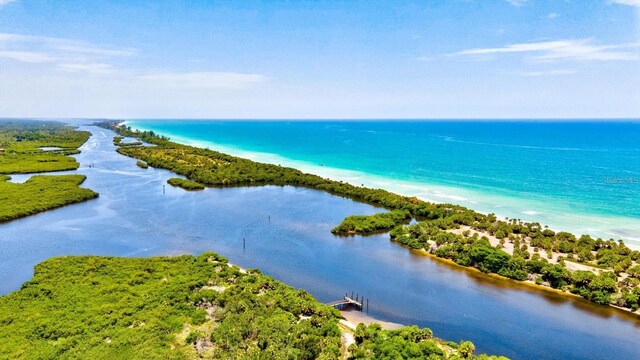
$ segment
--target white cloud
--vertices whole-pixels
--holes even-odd
[[[56,60],[57,58],[45,53],[43,53],[28,51],[0,50],[0,58],[4,58],[28,63],[39,63],[52,62]]]
[[[640,7],[640,0],[610,0],[610,3],[613,3],[623,5],[633,6]]]
[[[512,44],[501,47],[493,48],[479,48],[460,51],[449,55],[452,56],[475,56],[505,54],[531,54],[533,59],[543,61],[558,61],[562,60],[583,61],[603,61],[626,60],[636,60],[640,59],[640,55],[638,51],[640,44],[598,45],[592,44],[591,40],[587,39],[580,40],[563,40]]]
[[[129,48],[117,48],[106,46],[93,45],[83,41],[69,39],[6,33],[0,33],[0,48],[16,50],[38,48],[43,52],[47,52],[57,55],[57,57],[67,57],[84,55],[100,57],[125,57],[137,55],[137,50]]]
[[[517,72],[513,73],[513,74],[521,76],[532,77],[555,76],[560,76],[576,74],[574,70],[559,69],[557,70],[553,70],[531,71],[527,71]]]
[[[522,6],[528,1],[526,0],[506,0],[510,5],[515,6]]]
[[[161,89],[167,93],[178,91],[203,90],[244,90],[269,80],[266,76],[260,74],[213,71],[187,72],[154,70],[150,71],[131,68],[121,62],[121,59],[137,55],[139,51],[129,48],[119,48],[91,44],[86,42],[68,39],[6,33],[0,33],[0,59],[7,59],[28,64],[29,69],[34,68],[39,65],[38,70],[55,77],[60,74],[69,79],[79,79],[98,77],[95,81],[103,81],[120,88],[137,89]]]
[[[176,72],[172,73],[162,73],[148,74],[137,77],[143,81],[154,84],[160,87],[169,88],[196,89],[220,89],[235,90],[244,89],[267,80],[265,76],[258,74],[252,74],[228,72]]]
[[[2,6],[10,3],[15,1],[17,0],[0,0],[0,7],[2,7]]]
[[[548,19],[554,19],[560,16],[556,13],[552,13],[554,12],[550,13],[547,16]]]
[[[137,54],[137,50],[129,48],[119,48],[95,45],[82,41],[61,38],[5,33],[0,33],[0,58],[9,59],[15,61],[34,64],[41,63],[49,63],[50,68],[71,72],[82,72],[93,75],[113,73],[113,65],[106,63],[117,58],[130,57]]]
[[[64,63],[62,64],[58,64],[56,68],[69,72],[82,72],[96,75],[105,74],[111,74],[115,72],[112,65],[103,63],[98,63],[76,64],[72,63],[68,64]]]

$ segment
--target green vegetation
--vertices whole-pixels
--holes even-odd
[[[515,220],[509,222],[499,221],[492,215],[476,219],[460,215],[449,218],[422,222],[413,225],[396,227],[391,232],[392,239],[403,245],[416,249],[427,249],[436,256],[452,260],[460,265],[474,267],[484,272],[498,274],[508,278],[521,281],[531,279],[537,283],[557,289],[571,292],[599,304],[614,304],[634,311],[639,309],[640,288],[638,279],[622,276],[619,281],[617,275],[634,263],[638,261],[640,253],[629,249],[620,242],[591,239],[587,234],[578,239],[567,233],[555,233],[547,229],[542,230],[539,224],[525,223]],[[563,253],[577,262],[593,267],[600,266],[599,274],[586,270],[569,271],[566,267],[564,259],[554,264],[539,254],[540,250],[545,250]],[[493,247],[486,236],[479,236],[479,232],[456,234],[446,230],[459,228],[462,224],[512,243],[514,250],[512,255],[500,249],[500,245]],[[550,239],[564,239],[559,242]],[[610,261],[602,261],[602,259],[614,259]]]
[[[44,176],[39,175],[32,177],[22,184],[7,182],[11,177],[2,174],[56,171],[77,169],[79,165],[74,158],[66,155],[79,153],[78,149],[89,137],[91,133],[84,131],[78,131],[57,122],[27,121],[28,120],[12,121],[2,120],[0,124],[0,223],[62,206],[94,198],[99,195],[88,189],[80,188],[86,177],[82,175]],[[39,147],[55,147],[61,149],[44,152]]]
[[[142,142],[137,141],[133,142],[127,142],[125,143],[121,141],[125,138],[121,136],[115,136],[113,139],[113,144],[120,147],[133,146],[138,146],[142,145]]]
[[[167,180],[167,183],[175,187],[180,187],[186,190],[202,190],[206,187],[196,182],[180,178],[171,178]]]
[[[78,187],[83,183],[86,178],[84,175],[60,175],[56,176],[40,175],[35,175],[23,183],[15,183],[7,182],[8,178],[6,176],[4,181],[0,178],[0,223],[62,206],[83,201],[97,197],[97,193],[91,190]]]
[[[79,153],[78,149],[90,136],[89,132],[76,130],[57,122],[41,121],[32,121],[22,120],[18,121],[2,120],[0,124],[0,174],[46,172],[78,169],[79,165],[75,159],[68,156]],[[43,151],[39,147],[57,147],[61,150]]]
[[[639,264],[640,252],[631,250],[621,241],[594,239],[587,235],[579,237],[566,232],[555,232],[535,222],[524,222],[519,219],[500,220],[493,214],[482,214],[458,205],[429,203],[416,198],[403,196],[380,189],[361,187],[304,173],[296,169],[256,162],[209,150],[179,144],[151,132],[140,132],[124,127],[114,127],[115,123],[106,122],[98,125],[117,131],[120,135],[134,137],[156,145],[152,147],[137,146],[117,149],[119,153],[145,161],[153,167],[168,169],[199,183],[210,186],[280,185],[302,186],[328,192],[332,194],[382,207],[392,211],[406,211],[410,216],[423,220],[416,224],[396,227],[391,233],[391,238],[401,244],[416,249],[426,249],[437,256],[453,260],[461,265],[469,266],[517,280],[534,279],[538,283],[578,294],[598,303],[610,303],[633,310],[638,309],[639,283],[625,279],[624,271]],[[564,265],[565,260],[578,262],[620,275],[615,286],[606,286],[590,292],[602,291],[609,296],[598,294],[588,295],[583,286],[573,287],[571,272]],[[334,230],[339,233],[351,230],[365,234],[379,230],[390,223],[389,217],[377,215],[366,217],[349,217]],[[488,239],[475,233],[471,236],[452,233],[463,226],[499,239],[501,244],[492,246]],[[553,252],[562,254],[564,259],[553,265],[537,253],[542,251],[550,258]],[[513,255],[503,251],[501,246],[507,241],[514,247]]]
[[[477,359],[507,359],[503,357],[499,357],[483,355],[474,356],[475,347],[471,342],[465,341],[458,344],[449,342],[445,343],[441,340],[433,338],[432,333],[429,329],[421,329],[416,326],[403,327],[397,330],[384,330],[377,324],[366,326],[360,323],[355,330],[355,343],[349,347],[350,359]]]
[[[409,212],[405,210],[392,210],[391,212],[383,213],[378,213],[371,215],[355,215],[345,218],[340,225],[332,229],[332,233],[341,235],[352,234],[369,234],[378,231],[387,231],[402,223],[410,220],[411,216]]]
[[[138,161],[137,160],[136,165],[141,168],[146,169],[148,168],[148,164],[146,162],[142,161]]]
[[[227,260],[213,253],[205,253],[198,256],[127,258],[85,256],[62,257],[50,259],[36,266],[33,279],[25,283],[20,290],[0,298],[0,358],[39,359],[95,359],[335,359],[342,358],[338,311],[318,302],[304,290],[296,290],[256,270],[244,271],[228,264]],[[430,330],[411,327],[393,331],[382,330],[375,326],[364,328],[361,324],[356,331],[356,344],[349,348],[352,358],[385,358],[384,354],[395,355],[433,354],[439,358],[472,358],[473,345],[467,342],[452,345],[432,338]]]
[[[337,327],[338,315],[335,310],[317,302],[304,290],[296,290],[255,271],[244,273],[237,268],[228,266],[226,259],[212,253],[205,253],[196,258],[189,256],[136,259],[103,257],[66,257],[50,259],[36,267],[34,278],[17,291],[0,299],[0,358],[83,358],[174,359],[206,357],[223,359],[256,357],[290,359],[331,359],[339,357],[340,333]]]
[[[432,204],[413,197],[402,196],[380,189],[373,189],[355,186],[344,182],[331,180],[315,175],[304,173],[296,169],[251,161],[210,150],[175,143],[165,137],[157,135],[153,132],[138,132],[126,127],[116,127],[116,122],[103,122],[96,125],[117,131],[121,136],[134,137],[157,146],[150,147],[136,146],[116,149],[119,153],[142,160],[152,167],[167,169],[198,183],[211,186],[281,185],[302,186],[324,191],[354,200],[384,207],[388,209],[407,210],[414,216],[432,219],[446,217],[468,209],[450,204]]]

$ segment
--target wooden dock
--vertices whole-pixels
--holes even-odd
[[[349,297],[346,293],[343,298],[339,300],[328,303],[326,304],[337,309],[343,309],[348,307],[352,307],[360,311],[363,311],[364,305],[364,298],[360,298],[358,294],[354,299],[353,294]],[[367,300],[367,312],[368,310],[368,298]]]

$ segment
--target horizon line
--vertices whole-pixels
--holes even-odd
[[[440,118],[432,117],[418,118],[420,117],[378,118],[367,118],[363,117],[345,118],[295,118],[291,117],[275,118],[251,118],[247,117],[239,118],[217,117],[205,118],[207,117],[186,117],[182,118],[168,117],[163,117],[159,118],[153,117],[134,118],[114,117],[42,117],[38,116],[22,117],[10,117],[0,116],[0,120],[98,120],[129,121],[150,121],[154,120],[163,121],[266,121],[368,121],[372,122],[377,121],[523,121],[537,122],[548,121],[558,121],[562,122],[575,121],[593,122],[604,121],[634,122],[640,121],[640,117],[560,117],[556,118],[552,117],[542,117],[538,118],[530,117],[498,117],[494,118],[488,117],[469,118],[465,117],[444,117]]]

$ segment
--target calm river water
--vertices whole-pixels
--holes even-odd
[[[303,287],[323,302],[339,299],[344,293],[353,291],[370,298],[369,314],[382,320],[430,327],[437,336],[450,340],[468,339],[476,344],[477,351],[505,355],[515,359],[640,359],[640,321],[608,308],[543,292],[533,291],[506,281],[486,278],[475,273],[455,269],[409,251],[389,241],[388,235],[342,238],[333,236],[329,230],[349,214],[368,214],[380,211],[374,207],[309,189],[273,186],[244,188],[208,189],[198,192],[187,192],[164,184],[172,174],[165,170],[137,168],[135,160],[117,154],[112,143],[113,132],[95,127],[84,127],[94,133],[77,157],[82,167],[77,171],[89,177],[84,185],[100,193],[100,198],[0,225],[0,292],[4,294],[15,290],[32,276],[34,264],[54,256],[76,254],[135,256],[194,254],[209,250],[216,251],[242,267],[257,268],[295,287]],[[16,181],[24,181],[27,176],[14,176]],[[246,238],[246,249],[241,243]]]

